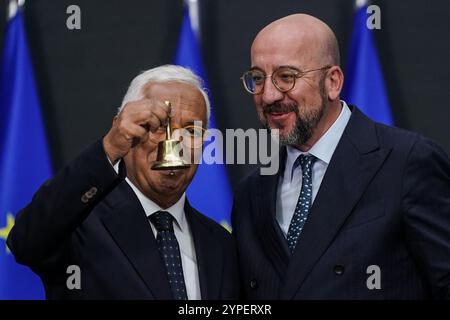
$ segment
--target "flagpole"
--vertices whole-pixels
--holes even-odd
[[[25,2],[25,0],[10,0],[8,5],[7,16],[7,21],[14,17],[18,10],[24,6]]]
[[[10,0],[8,5],[7,16],[7,21],[8,21],[14,17],[18,9],[18,4],[17,0]]]
[[[356,0],[355,3],[355,9],[359,9],[364,6],[367,6],[369,1],[367,0]]]
[[[185,4],[187,7],[189,12],[189,16],[192,28],[198,42],[200,42],[200,26],[199,5],[199,0],[185,0]]]

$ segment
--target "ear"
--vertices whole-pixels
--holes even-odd
[[[334,101],[338,99],[339,99],[342,89],[344,81],[344,75],[340,67],[338,66],[332,66],[328,71],[328,73],[326,79],[325,84],[327,91],[328,98],[330,101]]]

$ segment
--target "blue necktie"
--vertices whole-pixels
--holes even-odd
[[[302,185],[300,195],[298,199],[294,214],[291,221],[287,235],[287,240],[290,251],[293,253],[302,230],[306,222],[312,201],[312,167],[317,158],[311,155],[305,155],[301,154],[296,160],[293,166],[294,171],[300,164],[302,171]]]
[[[173,223],[174,218],[169,212],[163,211],[159,211],[149,216],[149,218],[157,230],[157,237],[156,237],[158,249],[165,265],[165,266],[169,280],[170,287],[175,300],[187,300],[187,296],[183,273],[181,257],[178,242],[174,234]]]

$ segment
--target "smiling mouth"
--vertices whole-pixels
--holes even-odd
[[[289,115],[294,111],[290,111],[286,112],[271,112],[267,113],[267,117],[273,120],[277,121],[284,120],[289,117]]]

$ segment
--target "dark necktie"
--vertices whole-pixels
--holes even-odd
[[[183,273],[181,257],[178,242],[174,234],[173,223],[174,218],[169,212],[163,211],[159,211],[149,216],[149,218],[157,230],[157,237],[156,237],[158,249],[165,265],[172,293],[175,300],[187,300],[187,296]]]
[[[306,222],[312,201],[312,167],[317,158],[311,155],[300,155],[296,160],[293,167],[294,171],[300,164],[302,171],[302,183],[300,195],[298,199],[294,214],[291,221],[287,235],[287,240],[290,251],[293,253],[302,230]]]

